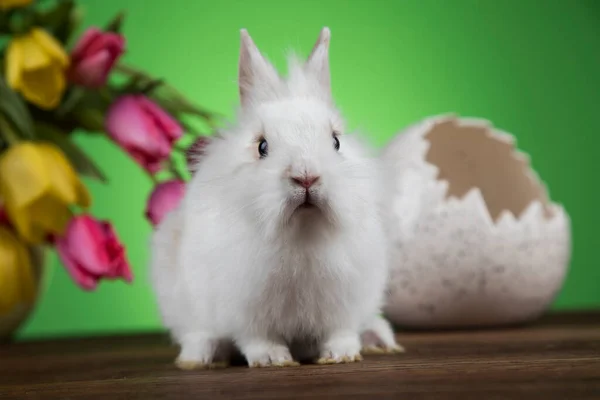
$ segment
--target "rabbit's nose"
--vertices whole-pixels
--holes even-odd
[[[290,178],[293,184],[303,187],[306,189],[310,188],[313,184],[317,182],[320,178],[319,176],[301,176],[299,177],[292,177]]]

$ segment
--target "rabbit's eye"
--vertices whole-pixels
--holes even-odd
[[[266,157],[268,154],[268,143],[265,138],[261,139],[258,145],[258,149],[259,153],[261,159]]]
[[[336,134],[333,134],[334,146],[335,150],[339,152],[340,144],[339,140]]]

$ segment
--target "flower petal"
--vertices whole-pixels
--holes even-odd
[[[0,158],[0,195],[4,201],[4,206],[11,221],[19,233],[31,243],[40,243],[44,241],[48,233],[61,234],[71,217],[69,206],[73,205],[88,206],[90,201],[89,193],[78,177],[76,173],[65,157],[54,145],[46,143],[20,142],[4,152]],[[21,183],[28,182],[27,186]]]
[[[103,50],[87,58],[83,59],[79,64],[74,64],[69,74],[72,81],[87,87],[96,88],[104,85],[110,69],[110,55],[107,50]]]
[[[84,53],[84,57],[88,57],[98,52],[105,50],[110,50],[111,54],[119,54],[123,52],[125,44],[125,40],[123,36],[112,32],[103,32],[96,40],[92,41]]]
[[[150,221],[154,226],[158,225],[164,218],[167,214],[177,207],[184,196],[186,187],[185,182],[181,180],[172,180],[170,181],[162,182],[155,187],[148,200],[145,212],[145,214]]]
[[[158,126],[168,137],[171,142],[180,138],[183,133],[183,129],[175,119],[167,113],[154,102],[143,96],[138,96],[137,100],[139,104]]]
[[[129,149],[128,154],[141,166],[151,173],[154,174],[161,170],[163,165],[164,157],[156,157],[151,154],[149,154],[139,151],[136,149]]]
[[[69,162],[66,157],[59,148],[52,144],[48,143],[41,143],[37,145],[39,153],[43,158],[46,170],[49,176],[52,192],[56,194],[65,204],[72,205],[76,204],[85,207],[89,206],[91,197],[85,188],[81,183],[77,174],[74,168]],[[82,191],[82,185],[84,190]]]
[[[56,243],[57,252],[63,264],[74,281],[85,290],[92,290],[96,288],[98,281],[98,277],[90,274],[80,267],[76,261],[71,255],[70,251],[71,249],[64,239],[59,239]]]
[[[101,279],[113,279],[122,278],[129,282],[133,279],[124,248],[110,223],[106,221],[100,221],[87,214],[84,214],[74,218],[70,223],[65,235],[59,238],[56,242],[57,249],[65,266],[73,278],[80,286],[90,289],[94,288]]]
[[[64,68],[69,65],[69,58],[59,41],[49,34],[44,30],[40,28],[33,28],[31,31],[31,36],[37,43],[40,46],[54,59],[58,62],[58,64]]]
[[[45,234],[33,225],[29,212],[29,206],[45,195],[50,189],[50,180],[43,159],[40,155],[35,144],[28,142],[22,142],[11,147],[0,155],[0,196],[3,200],[6,212],[19,234],[31,243],[40,243]],[[27,186],[21,183],[28,182]]]
[[[87,50],[91,45],[95,41],[102,35],[102,31],[95,27],[90,27],[85,31],[76,44],[73,49],[71,53],[71,59],[73,63],[77,63],[84,57],[87,52]]]
[[[24,97],[31,102],[43,109],[55,109],[59,104],[66,86],[63,70],[52,64],[43,68],[31,69],[26,69],[21,72],[21,80],[20,89]]]
[[[0,194],[3,199],[6,206],[10,207],[23,208],[40,196],[49,189],[50,181],[48,173],[43,158],[35,144],[31,142],[20,142],[19,144],[12,146],[0,155]],[[27,182],[27,185],[23,185],[22,182]]]
[[[45,50],[31,35],[15,36],[12,41],[12,45],[20,49],[22,55],[20,68],[24,70],[30,70],[45,68],[53,64],[53,58]]]
[[[32,303],[35,297],[35,282],[33,276],[30,256],[24,244],[6,227],[0,227],[0,314],[6,312],[10,312],[12,308],[20,303]]]
[[[23,212],[28,214],[28,222],[33,229],[41,236],[37,241],[44,241],[47,233],[58,235],[62,235],[68,223],[72,219],[72,214],[69,208],[69,204],[65,204],[62,199],[58,198],[51,193],[48,193],[32,202]]]
[[[83,86],[94,88],[104,85],[109,73],[118,59],[124,51],[125,45],[125,39],[122,35],[111,32],[104,32],[94,27],[87,30],[76,45],[71,55],[71,69],[68,74],[70,79],[74,82]]]
[[[106,47],[111,53],[115,58],[121,55],[125,50],[126,41],[124,37],[120,35],[113,34],[109,34],[108,39],[106,43]]]
[[[112,104],[107,113],[106,120],[106,129],[110,136],[120,144],[126,147],[144,148],[147,143],[147,137],[145,116],[139,107],[134,96],[127,95],[118,99]]]
[[[133,276],[128,263],[124,246],[120,242],[112,225],[105,221],[102,226],[106,240],[106,249],[111,261],[111,268],[110,273],[106,276],[114,279],[120,277],[128,282],[132,282]]]
[[[81,215],[72,220],[67,230],[65,237],[72,257],[78,265],[90,274],[101,276],[106,274],[109,270],[110,261],[109,256],[106,252],[106,237],[100,222],[87,215]]]
[[[138,104],[136,97],[131,95],[127,95],[120,98],[112,105],[107,113],[106,122],[106,129],[110,136],[118,143],[139,162],[146,166],[146,160],[152,160],[153,165],[169,156],[171,149],[170,144],[157,128],[150,117],[145,114]]]
[[[13,41],[9,43],[6,54],[5,59],[7,82],[10,87],[16,90],[19,89],[21,81],[21,65],[23,62],[23,57],[22,48]]]

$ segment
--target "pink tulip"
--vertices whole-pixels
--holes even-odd
[[[79,286],[86,290],[94,290],[101,279],[114,279],[121,278],[130,283],[133,279],[124,248],[116,235],[112,226],[106,221],[99,221],[88,215],[82,215],[73,218],[68,225],[65,234],[56,240],[56,248],[60,258],[71,276]]]
[[[206,135],[198,138],[195,142],[190,145],[186,152],[186,161],[189,171],[194,174],[195,169],[195,165],[200,158],[205,154],[207,145],[210,143],[210,139]]]
[[[71,64],[68,73],[69,79],[73,82],[86,87],[93,88],[97,88],[104,85],[111,70],[118,59],[125,51],[125,41],[124,37],[116,33],[110,32],[104,32],[95,27],[91,27],[85,32],[75,46],[71,54]]]
[[[183,131],[179,123],[152,101],[142,95],[126,95],[116,100],[108,110],[105,123],[107,132],[134,160],[152,174],[160,171],[162,162],[168,158],[171,152],[173,143],[181,137]]]
[[[185,192],[185,182],[181,180],[171,180],[160,183],[156,186],[150,196],[147,203],[145,214],[153,226],[158,225],[168,213],[174,209],[179,203],[183,197]]]

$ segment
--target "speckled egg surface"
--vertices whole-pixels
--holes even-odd
[[[389,218],[389,234],[393,242],[391,274],[385,314],[396,325],[415,328],[441,328],[500,325],[527,321],[536,317],[546,310],[562,286],[570,259],[570,220],[564,209],[550,201],[546,188],[529,165],[528,157],[515,149],[513,136],[493,129],[487,121],[449,116],[441,116],[428,119],[410,127],[394,138],[384,150],[382,156],[393,175],[393,204]]]

